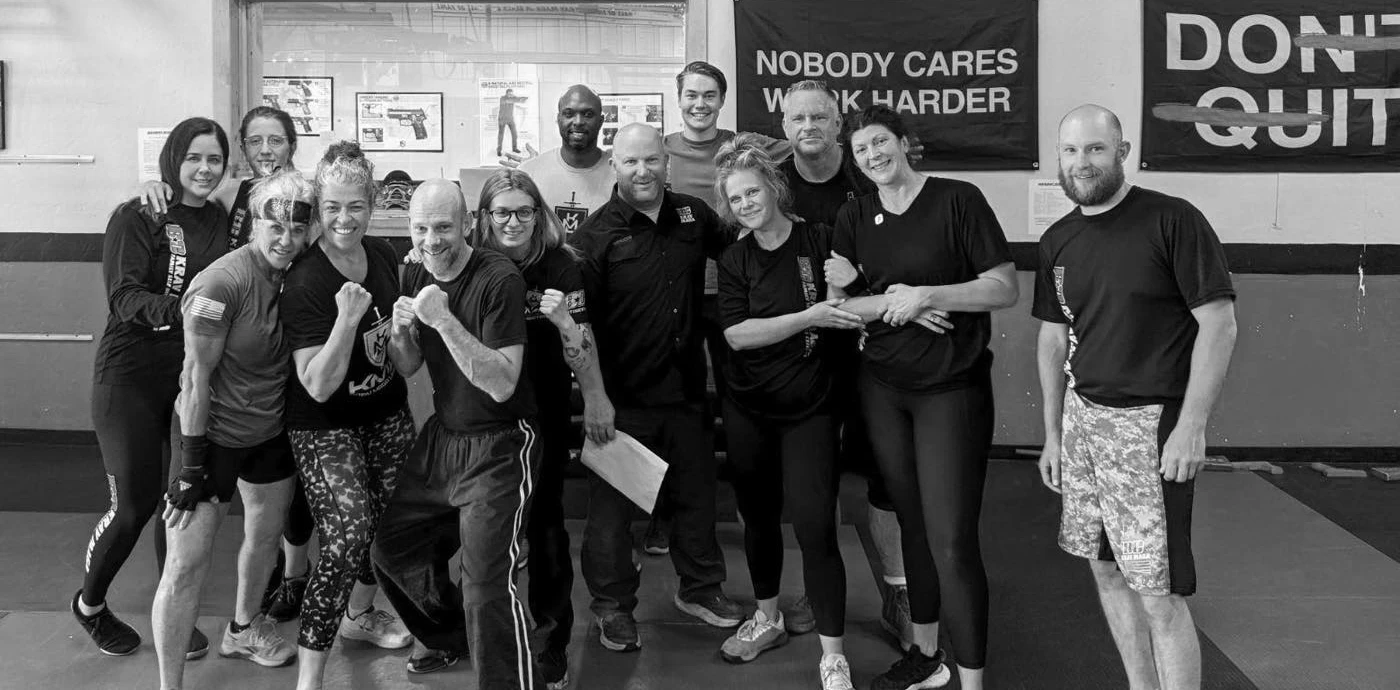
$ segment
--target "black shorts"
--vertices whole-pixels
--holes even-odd
[[[230,448],[209,441],[206,462],[208,474],[208,491],[211,498],[216,497],[219,502],[226,503],[232,500],[239,479],[251,484],[269,484],[295,477],[297,471],[294,457],[286,430],[273,438],[253,446],[244,448]],[[180,472],[182,439],[177,414],[172,430],[172,478]]]

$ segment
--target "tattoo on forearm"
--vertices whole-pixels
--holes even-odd
[[[561,338],[563,342],[563,351],[566,362],[572,370],[578,373],[588,369],[591,359],[590,355],[593,348],[589,332],[586,328],[577,325],[572,329],[566,332],[561,332]]]

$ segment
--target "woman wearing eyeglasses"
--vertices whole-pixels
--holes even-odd
[[[571,247],[565,244],[566,232],[529,175],[514,169],[501,169],[487,179],[482,188],[470,242],[473,247],[490,249],[507,255],[521,271],[526,282],[527,329],[526,368],[535,388],[541,431],[541,461],[528,524],[531,615],[545,634],[538,661],[549,689],[567,686],[567,645],[573,625],[571,594],[573,576],[568,537],[564,529],[562,505],[563,472],[569,458],[571,371],[577,376],[585,403],[584,433],[598,444],[613,439],[613,408],[605,392],[585,304],[582,275]]]
[[[227,213],[228,249],[233,250],[248,243],[251,227],[249,200],[254,184],[283,169],[294,170],[293,158],[297,147],[297,132],[290,115],[282,110],[266,106],[258,106],[248,111],[242,119],[238,134],[241,150],[253,173],[253,177],[240,180],[229,175],[209,198]],[[299,615],[308,576],[307,546],[315,527],[304,491],[298,482],[287,520],[282,553],[267,589],[263,606],[275,621],[285,622]],[[144,184],[140,196],[143,204],[160,214],[165,214],[171,187],[160,180]]]

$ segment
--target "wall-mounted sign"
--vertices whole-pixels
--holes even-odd
[[[892,0],[749,0],[734,3],[737,71],[728,95],[736,104],[738,129],[784,138],[781,123],[782,98],[787,87],[801,80],[823,80],[836,94],[841,112],[848,114],[877,103],[898,111],[924,148],[919,170],[1029,169],[1037,166],[1037,0],[943,0],[939,2],[896,2]]]
[[[333,77],[266,76],[263,80],[263,101],[265,105],[285,111],[293,118],[298,136],[318,136],[329,133],[333,127]]]
[[[664,122],[663,93],[605,93],[598,94],[603,106],[603,121],[599,144],[604,150],[610,150],[617,131],[623,126],[633,123],[643,123],[665,132]]]
[[[363,150],[368,151],[443,152],[443,94],[439,92],[363,92],[356,94],[356,134]]]
[[[1147,0],[1144,5],[1144,73],[1142,139],[1143,169],[1171,171],[1400,171],[1400,62],[1394,49],[1400,46],[1400,17],[1395,0]]]
[[[538,134],[535,129],[540,105],[538,94],[538,80],[531,76],[510,78],[482,78],[478,80],[479,111],[482,115],[482,126],[480,132],[480,164],[485,165],[495,165],[505,151],[519,153],[526,149],[527,144],[537,149],[540,145]]]

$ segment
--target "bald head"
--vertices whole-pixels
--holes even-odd
[[[1091,134],[1100,139],[1111,140],[1116,143],[1123,141],[1123,132],[1120,120],[1111,110],[1095,104],[1084,104],[1073,109],[1062,118],[1059,128],[1061,141],[1065,140],[1067,130],[1079,134]]]
[[[558,102],[558,110],[563,111],[568,103],[574,102],[582,104],[592,105],[595,109],[601,111],[602,106],[600,97],[588,86],[580,84],[575,84],[567,89],[561,96]]]
[[[642,153],[655,151],[659,153],[663,148],[663,137],[659,130],[651,126],[640,123],[632,123],[622,127],[614,138],[614,151],[635,151]]]
[[[617,176],[617,189],[620,197],[636,209],[646,212],[653,211],[661,205],[667,172],[667,157],[664,150],[662,135],[656,128],[641,123],[634,123],[622,127],[614,138],[612,164]]]
[[[423,181],[415,190],[410,202],[409,213],[411,218],[414,214],[415,209],[422,211],[430,209],[437,213],[450,213],[460,219],[465,211],[465,203],[459,188],[449,180],[438,178]]]

